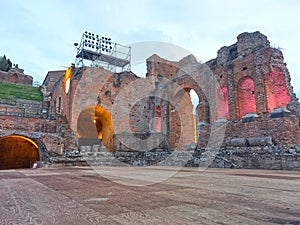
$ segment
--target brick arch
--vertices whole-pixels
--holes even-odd
[[[77,132],[77,126],[78,118],[81,112],[87,107],[93,105],[97,105],[99,101],[98,100],[99,92],[102,88],[103,84],[105,84],[107,80],[113,76],[112,72],[99,68],[86,68],[80,73],[82,74],[74,93],[71,104],[73,110],[70,112],[71,116],[70,126],[73,131]],[[109,110],[110,110],[110,105],[103,105]]]
[[[248,113],[256,113],[256,104],[255,89],[255,85],[254,80],[250,77],[245,77],[241,79],[238,84],[238,91],[239,113],[239,117],[241,118]]]
[[[175,103],[179,101],[180,101],[181,97],[184,96],[185,92],[188,92],[193,89],[196,93],[199,99],[198,109],[199,115],[199,120],[202,121],[209,123],[211,122],[210,119],[210,109],[208,100],[206,96],[205,95],[203,90],[201,90],[200,86],[196,84],[196,82],[187,75],[183,75],[178,78],[173,79],[172,81],[176,83],[177,88],[174,92]]]
[[[101,140],[103,145],[106,147],[107,151],[113,151],[113,134],[114,132],[113,127],[112,116],[110,112],[105,108],[101,106],[96,105],[92,105],[85,108],[80,114],[78,118],[77,129],[78,140],[79,139]]]
[[[36,161],[42,161],[46,163],[50,161],[50,157],[47,149],[45,145],[42,141],[37,138],[34,138],[27,135],[14,133],[8,134],[0,134],[0,169],[28,168],[32,166]]]
[[[50,158],[49,151],[46,146],[43,140],[43,137],[38,137],[35,135],[30,134],[32,133],[24,132],[13,131],[9,131],[7,132],[0,132],[0,138],[2,138],[8,136],[21,136],[30,139],[38,145],[39,153],[39,160],[45,162],[50,162]]]
[[[276,68],[275,70],[267,74],[266,79],[266,84],[267,99],[268,107],[267,109],[269,113],[273,111],[274,108],[281,107],[286,107],[291,100],[291,98],[288,94],[288,90],[286,84],[285,76],[280,68]]]

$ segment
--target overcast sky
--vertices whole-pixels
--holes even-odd
[[[1,40],[0,45],[0,55],[4,54],[20,67],[24,69],[26,74],[34,76],[34,80],[42,82],[48,70],[60,70],[68,66],[75,61],[76,50],[73,43],[80,41],[82,33],[87,30],[103,36],[108,36],[118,43],[125,44],[147,41],[160,41],[174,44],[184,48],[193,53],[204,62],[216,57],[219,48],[235,43],[237,35],[243,32],[250,32],[259,31],[267,36],[272,46],[281,47],[292,78],[292,84],[297,95],[300,96],[300,65],[297,61],[300,50],[300,0],[253,0],[249,1],[235,0],[218,0],[200,1],[194,0],[176,1],[138,0],[134,1],[126,0],[119,1],[113,0],[74,0],[15,0],[7,1],[1,0],[0,27]]]

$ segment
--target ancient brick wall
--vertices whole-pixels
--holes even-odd
[[[26,75],[24,74],[24,70],[15,68],[11,68],[8,72],[0,71],[0,82],[2,82],[16,84],[30,86],[32,86],[33,81],[33,77],[28,75]]]
[[[43,119],[35,118],[14,117],[12,116],[0,116],[0,122],[1,120],[0,129],[8,129],[25,131],[32,132],[55,133],[56,133],[56,121],[54,120]]]
[[[215,75],[221,87],[226,87],[228,92],[228,108],[229,114],[227,118],[231,120],[239,120],[246,114],[254,111],[257,115],[269,115],[275,107],[288,107],[293,104],[292,110],[299,109],[299,104],[295,98],[290,82],[290,77],[281,51],[275,48],[271,48],[266,36],[258,32],[252,33],[244,33],[239,35],[237,43],[227,47],[223,47],[218,51],[218,55],[216,59],[211,60],[207,63]]]
[[[163,78],[171,80],[177,73],[180,67],[178,62],[170,61],[162,58],[155,54],[153,55],[147,59],[147,72],[146,77],[150,79],[152,79],[152,76],[154,76],[155,82],[160,82]]]
[[[300,146],[300,141],[299,136],[300,134],[299,119],[297,116],[289,116],[291,117],[273,118],[265,117],[261,117],[255,118],[255,121],[251,122],[238,122],[232,123],[234,122],[229,122],[226,126],[225,143],[229,143],[230,140],[234,138],[240,138],[263,137],[271,137],[274,144],[280,145],[284,145],[292,147],[295,146]]]

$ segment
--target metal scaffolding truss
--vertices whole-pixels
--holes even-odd
[[[91,67],[98,67],[106,69],[115,72],[130,71],[131,51],[131,47],[129,46],[122,45],[112,42],[110,38],[97,35],[86,31],[83,33],[80,44],[75,43],[74,45],[77,47],[77,51],[75,63],[77,67],[82,67],[86,65],[86,61],[88,61]]]

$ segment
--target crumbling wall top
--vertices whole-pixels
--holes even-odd
[[[262,34],[258,31],[251,33],[245,32],[240,34],[237,38],[237,50],[239,55],[246,55],[252,52],[252,50],[256,48],[257,47],[270,47],[270,43],[266,36]]]

